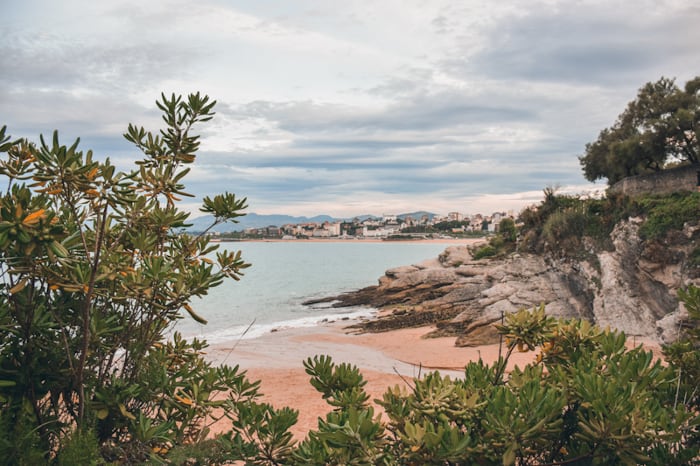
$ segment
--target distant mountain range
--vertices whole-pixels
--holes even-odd
[[[313,217],[282,215],[264,215],[253,213],[249,213],[242,217],[238,218],[238,223],[226,223],[215,226],[211,231],[224,232],[240,231],[250,228],[261,228],[271,226],[275,226],[279,227],[286,224],[317,223],[351,220],[356,218],[361,221],[371,218],[381,218],[381,216],[369,215],[361,215],[350,218],[335,218],[328,215],[318,215]],[[186,230],[194,232],[205,230],[213,221],[213,216],[203,216],[190,220],[191,226]],[[431,219],[437,215],[429,212],[421,211],[397,215],[397,217],[403,219],[409,216],[419,220],[423,215],[427,215]]]

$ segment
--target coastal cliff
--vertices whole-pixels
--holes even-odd
[[[683,228],[669,233],[662,240],[644,241],[640,234],[641,218],[630,218],[615,224],[606,247],[602,249],[583,239],[582,244],[585,260],[559,257],[555,254],[514,252],[500,258],[473,259],[473,250],[466,246],[449,247],[436,259],[419,264],[389,269],[379,280],[378,285],[326,299],[336,307],[363,305],[374,306],[382,311],[377,319],[354,325],[356,331],[377,332],[398,328],[435,324],[434,336],[455,336],[457,346],[474,346],[497,341],[494,324],[501,322],[503,314],[544,304],[548,315],[567,318],[584,318],[601,326],[619,329],[631,336],[651,338],[660,342],[669,342],[675,339],[685,315],[676,298],[677,289],[688,285],[700,283],[698,270],[691,259],[698,246],[700,226],[685,224]]]

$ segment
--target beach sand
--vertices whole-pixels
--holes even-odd
[[[288,406],[299,410],[299,421],[291,430],[297,440],[303,440],[309,430],[317,428],[317,420],[332,409],[309,383],[310,376],[304,372],[303,361],[317,355],[330,355],[335,363],[350,363],[359,367],[367,383],[366,388],[371,400],[381,398],[388,387],[400,384],[408,388],[413,378],[437,369],[444,375],[459,377],[463,375],[463,368],[470,361],[477,361],[481,358],[491,365],[499,356],[499,344],[468,348],[454,347],[454,337],[436,338],[423,338],[433,327],[411,328],[373,334],[352,334],[346,328],[352,321],[339,321],[314,327],[281,329],[258,338],[211,345],[207,358],[217,364],[239,365],[247,371],[248,379],[261,381],[262,400],[278,408]],[[536,358],[537,351],[525,353],[513,352],[507,371],[517,365],[521,367]],[[628,347],[643,345],[645,349],[654,351],[656,357],[661,357],[659,345],[647,339],[628,338]],[[225,420],[220,421],[211,427],[213,432],[228,430]]]
[[[454,346],[454,337],[422,339],[433,327],[411,328],[376,334],[348,334],[345,329],[349,322],[337,322],[314,327],[281,329],[258,338],[213,345],[209,348],[208,357],[212,362],[219,364],[238,365],[247,371],[249,379],[261,381],[262,400],[276,407],[290,406],[300,411],[299,420],[292,430],[297,439],[303,439],[308,431],[317,427],[317,419],[332,410],[309,383],[310,376],[304,372],[303,360],[318,355],[330,355],[336,363],[350,363],[358,366],[368,383],[366,388],[371,400],[381,397],[388,387],[398,385],[408,386],[413,378],[437,369],[443,374],[458,377],[462,376],[464,366],[470,361],[476,361],[481,357],[485,362],[492,363],[498,358],[498,345],[487,345],[476,348],[459,348]],[[532,360],[535,353],[514,353],[510,365],[523,365]],[[224,422],[212,426],[214,432],[226,429]]]

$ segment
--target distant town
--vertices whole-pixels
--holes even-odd
[[[332,220],[320,222],[288,223],[280,226],[274,225],[263,227],[247,228],[241,231],[219,232],[211,232],[212,236],[222,239],[277,239],[286,240],[309,239],[375,239],[394,240],[467,237],[478,237],[498,232],[501,221],[506,218],[514,219],[513,212],[496,212],[490,215],[466,215],[456,212],[451,212],[445,216],[426,213],[418,216],[408,214],[398,215],[389,215],[385,214],[380,217],[370,216],[348,220]]]

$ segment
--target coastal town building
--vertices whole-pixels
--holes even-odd
[[[371,228],[367,226],[363,227],[362,236],[368,238],[385,238],[395,234],[399,232],[399,229],[394,227],[390,225],[385,226],[376,228]]]
[[[288,223],[281,226],[270,225],[266,227],[248,228],[233,237],[268,238],[291,240],[298,239],[324,239],[329,238],[348,239],[393,239],[431,237],[447,235],[482,234],[497,232],[500,221],[510,215],[503,212],[496,212],[490,215],[468,215],[457,212],[451,212],[445,216],[421,213],[401,215],[384,214],[380,217],[371,216],[354,218],[350,220],[333,220],[295,224]]]

